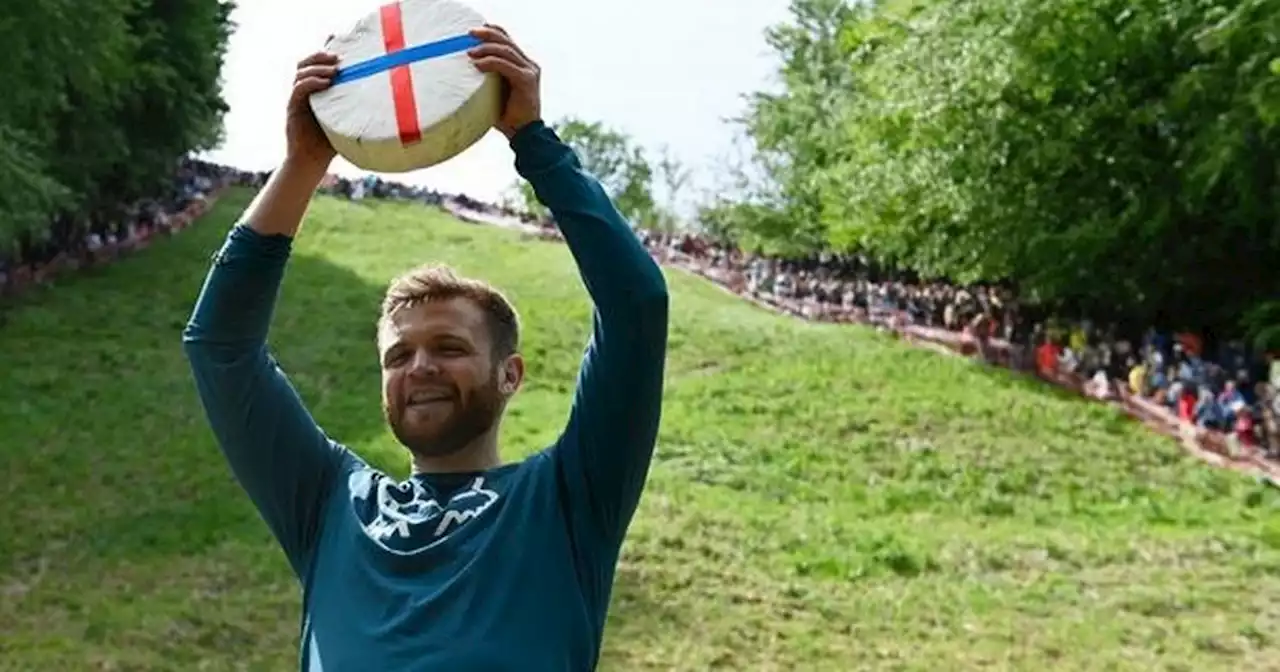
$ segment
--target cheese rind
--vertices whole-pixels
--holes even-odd
[[[502,86],[500,76],[478,72],[465,51],[420,60],[404,66],[411,72],[413,97],[421,140],[404,145],[397,120],[391,70],[336,84],[311,96],[311,105],[318,123],[337,152],[360,169],[386,173],[404,173],[445,162],[479,141],[496,122],[501,111]],[[399,5],[406,48],[468,34],[468,30],[485,24],[479,13],[456,0],[403,0]],[[386,54],[380,10],[376,10],[358,20],[350,30],[329,40],[325,48],[339,57],[339,70]]]

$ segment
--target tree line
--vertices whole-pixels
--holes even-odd
[[[569,116],[550,123],[562,140],[573,148],[580,158],[586,171],[597,177],[624,216],[653,230],[672,231],[681,228],[681,204],[690,185],[691,171],[665,147],[652,151],[645,148],[624,131],[598,122]],[[517,180],[510,188],[509,203],[515,207],[542,216],[547,211],[538,201],[531,186],[523,180]]]
[[[1280,2],[1272,0],[792,0],[791,19],[767,32],[780,63],[778,89],[752,94],[740,123],[752,150],[751,163],[734,171],[739,184],[699,208],[701,228],[750,249],[791,255],[822,249],[855,253],[926,278],[1010,283],[1031,300],[1092,317],[1280,337],[1280,126]],[[218,78],[230,31],[231,2],[200,0],[34,0],[10,7],[0,25],[11,63],[0,74],[0,245],[59,216],[102,212],[161,188],[181,155],[217,146],[226,109]],[[690,173],[665,151],[655,154],[603,124],[568,118],[554,124],[633,220],[660,229],[675,229]],[[526,185],[520,199],[537,209]]]
[[[105,212],[137,198],[153,195],[171,179],[178,160],[188,152],[213,148],[219,143],[226,106],[220,91],[220,71],[230,32],[232,3],[221,0],[31,0],[7,4],[0,22],[0,44],[4,44],[9,61],[0,74],[0,224],[0,245],[11,245],[20,232],[46,229],[55,216],[81,217]]]
[[[768,31],[767,40],[780,59],[780,88],[752,94],[740,123],[754,156],[740,171],[740,192],[706,205],[700,216],[706,227],[747,247],[786,254],[824,248],[853,253],[923,276],[961,282],[1006,282],[1024,296],[1065,311],[1163,326],[1252,333],[1261,339],[1280,337],[1280,309],[1280,185],[1280,3],[1275,0],[891,0],[887,1],[793,0],[790,21]]]

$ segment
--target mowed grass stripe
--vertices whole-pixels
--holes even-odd
[[[657,460],[620,567],[602,669],[852,670],[857,669],[1275,669],[1280,533],[1272,491],[1241,475],[1209,468],[1105,406],[1082,403],[1046,386],[909,347],[861,328],[808,324],[766,313],[682,272],[670,272],[673,312],[666,406]],[[0,669],[289,670],[296,664],[298,594],[285,563],[215,448],[192,389],[178,338],[211,256],[252,193],[233,189],[199,225],[116,265],[66,279],[25,299],[0,332],[0,495]],[[317,199],[291,262],[271,340],[277,355],[326,430],[401,476],[408,463],[381,421],[372,330],[384,283],[411,265],[438,259],[495,282],[512,296],[524,318],[530,382],[509,412],[503,446],[512,460],[546,445],[563,425],[589,322],[589,305],[567,249],[494,228],[465,224],[421,205]]]

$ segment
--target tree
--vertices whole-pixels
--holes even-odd
[[[137,60],[146,66],[137,70],[119,115],[130,162],[137,168],[128,176],[134,183],[120,186],[129,193],[143,193],[154,188],[155,176],[166,177],[177,155],[190,151],[201,151],[215,148],[222,139],[222,118],[229,109],[220,94],[219,80],[225,45],[230,36],[230,5],[206,0],[155,0],[131,18],[131,30],[139,38]]]
[[[659,153],[660,155],[656,168],[663,187],[664,204],[657,209],[653,227],[657,230],[670,233],[680,228],[680,218],[681,199],[692,175],[691,171],[672,154],[669,147],[663,146]]]
[[[549,215],[549,210],[538,201],[535,191],[529,182],[522,180],[518,180],[509,188],[507,199],[516,209],[522,209],[539,218],[543,218]]]
[[[231,3],[196,0],[104,0],[92,4],[62,0],[35,0],[6,8],[5,20],[0,22],[0,38],[11,57],[7,68],[0,69],[0,87],[7,99],[0,109],[0,182],[22,186],[0,191],[0,244],[7,246],[19,232],[46,226],[55,213],[78,215],[150,193],[171,176],[176,160],[186,152],[210,148],[218,141],[226,105],[220,97],[219,76],[230,28]]]
[[[848,46],[845,34],[869,9],[851,6],[840,0],[793,0],[790,7],[792,22],[771,28],[766,35],[767,44],[780,55],[782,92],[760,92],[748,95],[746,113],[735,121],[743,128],[753,155],[751,165],[740,169],[737,174],[741,194],[733,200],[721,199],[703,208],[698,217],[702,225],[731,234],[740,243],[775,253],[796,253],[823,246],[826,240],[820,188],[822,175],[839,156],[840,108],[845,96],[855,88],[855,70],[850,67],[860,56]]]
[[[1049,303],[1074,304],[1099,317],[1121,313],[1145,321],[1164,316],[1179,326],[1231,328],[1260,300],[1280,295],[1280,148],[1280,67],[1271,38],[1280,33],[1280,3],[1252,0],[1203,3],[1178,0],[965,0],[869,3],[850,6],[836,0],[795,0],[790,22],[769,32],[769,41],[781,58],[782,92],[754,94],[741,123],[752,141],[768,187],[718,206],[717,215],[745,239],[755,238],[774,247],[825,246],[862,252],[878,261],[958,281],[1009,280]]]

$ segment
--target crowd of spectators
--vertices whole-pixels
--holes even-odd
[[[1066,320],[1020,301],[1011,287],[994,285],[959,286],[940,281],[926,281],[880,267],[861,257],[820,252],[804,258],[780,259],[745,252],[690,233],[667,233],[642,229],[636,233],[649,250],[663,262],[682,265],[745,297],[802,318],[825,321],[871,323],[887,329],[915,328],[915,334],[943,332],[972,346],[973,355],[987,362],[1027,371],[1056,382],[1078,381],[1084,394],[1103,400],[1138,397],[1159,405],[1185,423],[1223,435],[1234,451],[1263,453],[1272,459],[1280,457],[1280,353],[1249,348],[1242,339],[1207,339],[1190,331],[1126,328],[1116,324],[1100,325],[1087,318]],[[537,222],[537,235],[553,239],[559,237],[550,221]],[[492,206],[478,209],[496,214]]]
[[[962,342],[981,360],[1031,372],[1058,382],[1074,379],[1086,394],[1100,399],[1141,398],[1165,409],[1185,424],[1224,435],[1234,450],[1280,456],[1280,353],[1257,352],[1238,339],[1208,339],[1194,333],[1150,328],[1137,332],[1113,324],[1099,325],[1088,319],[1064,320],[1020,301],[1011,287],[992,285],[962,286],[921,279],[880,267],[861,257],[823,253],[796,259],[779,259],[745,252],[692,233],[672,233],[636,228],[638,239],[661,261],[686,267],[753,301],[810,320],[869,323],[888,330],[911,329],[936,341]],[[80,220],[58,219],[44,232],[21,236],[12,250],[0,249],[0,299],[65,268],[94,264],[146,243],[150,237],[175,233],[204,210],[208,195],[230,184],[262,186],[269,174],[245,172],[194,160],[183,160],[167,193]],[[323,192],[353,200],[370,198],[408,200],[445,208],[465,219],[515,226],[541,238],[559,238],[553,223],[512,208],[369,176],[358,180],[329,175],[321,186]]]
[[[1063,320],[1021,303],[1010,288],[984,285],[965,287],[907,278],[880,270],[863,259],[824,254],[802,259],[781,260],[746,254],[689,234],[671,235],[643,232],[639,235],[659,256],[679,257],[696,266],[697,271],[744,295],[799,316],[819,320],[872,322],[892,328],[913,325],[959,333],[972,344],[975,355],[989,362],[1032,371],[1049,380],[1081,379],[1085,393],[1097,398],[1139,397],[1164,407],[1185,423],[1224,434],[1234,448],[1243,452],[1262,451],[1274,458],[1280,455],[1280,354],[1249,347],[1242,339],[1224,338],[1208,339],[1191,331],[1149,328],[1134,331],[1114,324],[1100,325],[1088,319]]]
[[[246,180],[246,174],[226,167],[184,157],[179,163],[171,182],[161,193],[131,202],[104,205],[85,215],[59,214],[44,229],[20,231],[14,239],[0,245],[0,312],[7,301],[33,285],[45,284],[59,273],[109,262],[120,255],[147,245],[154,237],[174,234],[203,213],[211,196],[229,183]]]

